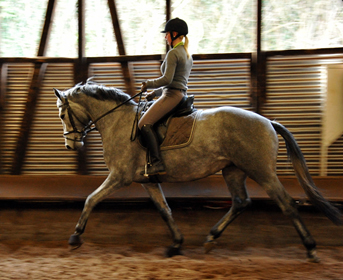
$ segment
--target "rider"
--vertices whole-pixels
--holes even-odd
[[[171,48],[167,53],[161,67],[162,76],[156,79],[146,81],[142,83],[141,91],[145,93],[149,87],[155,89],[146,95],[147,100],[151,100],[156,96],[160,96],[152,106],[147,111],[140,120],[138,126],[150,152],[152,165],[147,168],[147,175],[165,174],[165,168],[162,160],[159,146],[156,134],[153,128],[154,124],[178,105],[184,96],[186,96],[187,84],[193,63],[193,60],[188,51],[188,39],[186,35],[188,34],[188,28],[187,24],[183,19],[175,18],[170,20],[166,23],[165,28],[161,33],[165,33],[165,39]]]

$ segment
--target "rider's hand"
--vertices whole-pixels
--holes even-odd
[[[143,82],[141,86],[141,90],[142,92],[146,92],[147,90],[147,86],[146,82]]]
[[[153,91],[149,93],[144,97],[149,101],[150,101],[154,99],[156,95],[157,94]]]

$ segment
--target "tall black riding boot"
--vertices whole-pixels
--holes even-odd
[[[141,133],[147,146],[149,151],[150,151],[151,162],[151,166],[148,166],[147,173],[149,175],[158,175],[166,174],[164,165],[161,156],[159,145],[157,138],[157,136],[154,130],[152,125],[149,124],[145,125],[141,128]]]

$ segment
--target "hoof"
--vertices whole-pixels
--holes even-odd
[[[178,255],[182,255],[181,251],[179,247],[178,248],[176,247],[171,246],[167,249],[166,254],[167,257],[172,257]]]
[[[74,235],[71,235],[68,242],[71,247],[72,250],[74,250],[78,248],[83,244],[83,240],[81,239],[80,235],[76,234],[72,234]]]
[[[212,251],[215,247],[216,246],[216,242],[212,241],[208,241],[204,243],[205,253],[207,254]]]
[[[320,262],[320,258],[318,257],[315,249],[308,251],[307,255],[308,259],[308,261],[314,263],[318,263]]]

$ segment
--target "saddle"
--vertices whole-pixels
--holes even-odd
[[[161,150],[170,148],[175,146],[175,147],[186,143],[190,140],[197,112],[197,111],[194,107],[194,96],[192,95],[190,96],[184,96],[178,105],[170,112],[156,123],[154,126],[155,131],[157,135]],[[141,116],[146,112],[155,101],[150,101],[144,107],[141,112]],[[146,146],[142,138],[139,135],[139,140],[142,146],[146,147]]]

